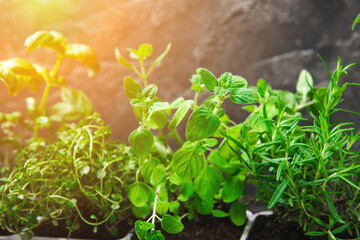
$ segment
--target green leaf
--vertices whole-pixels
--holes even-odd
[[[133,205],[138,206],[142,206],[146,204],[148,199],[150,195],[150,188],[145,184],[141,182],[136,182],[129,186],[129,192],[128,196]]]
[[[166,56],[169,51],[171,47],[171,43],[169,43],[163,53],[157,57],[154,61],[151,66],[153,67],[157,65],[162,62],[163,58]]]
[[[219,79],[219,84],[221,88],[225,88],[226,89],[230,88],[232,84],[232,80],[233,76],[230,72],[226,72],[222,74]]]
[[[135,223],[135,230],[137,237],[138,235],[139,240],[144,240],[146,236],[148,231],[156,226],[146,221],[137,220]]]
[[[160,111],[167,110],[169,107],[170,106],[168,102],[163,102],[159,101],[161,102],[155,102],[151,105],[149,110],[152,112],[156,111]]]
[[[231,204],[229,212],[231,221],[237,226],[242,226],[246,221],[246,208],[244,204],[240,202],[236,202],[236,203]]]
[[[236,200],[243,194],[244,190],[244,184],[242,180],[241,180],[237,177],[230,177],[227,179],[226,180],[222,190],[222,198],[225,203],[229,203],[234,201]]]
[[[221,210],[215,209],[216,210],[212,210],[212,214],[214,217],[221,218],[228,217],[229,215],[229,213],[227,213]]]
[[[151,120],[147,122],[149,127],[152,129],[163,129],[167,123],[167,119],[168,120],[164,110],[160,111],[154,111],[150,113],[149,120]]]
[[[183,176],[185,180],[191,179],[196,176],[197,176],[204,166],[204,160],[202,156],[194,151],[193,149],[191,150],[180,148],[179,150],[174,153],[172,160],[172,167],[175,172]]]
[[[160,230],[153,230],[149,232],[148,232],[145,238],[145,240],[165,240],[165,238],[161,232]]]
[[[313,86],[313,79],[311,75],[307,70],[303,69],[300,73],[298,79],[296,87],[297,92],[303,94],[301,95],[306,96],[309,91],[311,91],[311,89]]]
[[[150,181],[153,186],[161,186],[165,185],[166,181],[166,173],[165,166],[162,164],[160,164],[156,166],[153,171],[150,178]]]
[[[257,89],[259,94],[263,99],[265,96],[265,95],[267,88],[267,84],[265,80],[263,79],[259,79],[261,80],[258,80],[257,85]]]
[[[145,59],[150,56],[152,55],[153,49],[152,45],[150,44],[141,44],[138,48],[137,52],[136,53],[140,59]]]
[[[146,159],[151,152],[154,145],[154,139],[153,135],[150,130],[139,127],[139,128],[135,130],[129,135],[129,139],[128,140],[131,147],[135,154],[141,159]]]
[[[239,88],[231,90],[230,94],[230,98],[234,103],[241,104],[248,104],[257,103],[259,99],[259,96],[257,92],[251,89],[245,88]]]
[[[100,68],[99,62],[97,57],[95,53],[91,47],[85,44],[74,43],[72,44],[68,44],[66,47],[65,57],[73,58],[74,59],[79,61],[83,64],[87,66],[88,70],[88,76],[92,78],[95,74]]]
[[[149,205],[147,204],[146,204],[142,206],[137,206],[133,205],[132,207],[132,211],[137,218],[144,218],[149,215],[151,210]]]
[[[59,54],[64,55],[66,48],[67,44],[66,40],[61,33],[54,31],[38,31],[27,38],[25,42],[25,46],[27,51],[31,51],[38,48],[45,48],[52,49],[58,52]]]
[[[239,76],[233,76],[232,81],[231,87],[232,89],[241,88],[246,88],[248,86],[248,82],[243,77]]]
[[[341,219],[341,218],[338,213],[330,196],[326,190],[323,191],[323,192],[329,208],[332,215],[336,220],[336,221],[341,223],[344,224],[346,223]]]
[[[178,200],[185,202],[189,200],[189,198],[193,195],[195,191],[194,186],[192,182],[193,181],[187,181],[181,185],[180,192],[178,198]]]
[[[149,84],[143,91],[142,94],[143,94],[145,98],[153,99],[155,96],[158,90],[158,87],[157,86],[153,84]]]
[[[186,136],[187,140],[192,141],[200,140],[209,137],[213,136],[214,134],[218,129],[221,123],[219,117],[211,111],[209,109],[202,107],[200,107],[194,111],[191,115],[188,121],[186,128]]]
[[[177,185],[181,185],[184,181],[184,179],[182,175],[178,175],[177,173],[171,173],[169,177],[169,181],[174,184]]]
[[[92,114],[93,113],[93,109],[92,104],[89,98],[82,92],[78,90],[70,89],[71,88],[62,87],[61,92],[61,99],[65,102],[69,103],[74,108],[76,112],[83,114],[83,116],[88,116]]]
[[[199,214],[206,215],[207,215],[211,214],[214,207],[214,200],[213,198],[209,199],[206,201],[202,200],[200,197],[196,197],[194,201],[196,209],[196,210]]]
[[[0,62],[0,80],[6,84],[8,88],[9,95],[11,96],[15,96],[17,93],[17,81],[16,76],[11,70],[6,68],[7,67],[2,66],[2,62]]]
[[[352,30],[353,32],[356,26],[360,21],[360,14],[358,14],[352,25]]]
[[[290,181],[291,180],[287,179],[283,181],[278,187],[274,193],[268,205],[269,210],[270,209],[276,204],[287,187]]]
[[[176,234],[182,231],[184,227],[180,220],[177,219],[170,215],[167,214],[163,216],[161,220],[161,227],[167,232],[171,234]]]
[[[201,76],[202,81],[207,89],[211,92],[214,92],[214,87],[217,86],[218,86],[218,81],[214,75],[208,70],[204,68],[199,68],[195,71]]]
[[[176,214],[176,216],[179,212],[180,207],[180,203],[177,201],[173,201],[171,202],[169,207],[170,207],[169,211],[172,213]]]
[[[159,201],[158,203],[157,201],[156,209],[156,213],[160,215],[162,215],[166,214],[169,209],[170,205],[170,203],[166,201],[165,202],[163,201]]]
[[[142,92],[142,88],[140,84],[135,80],[132,78],[127,76],[124,81],[124,87],[126,95],[129,99],[134,99],[138,98],[139,94],[143,93]]]
[[[59,102],[50,107],[50,114],[52,117],[59,118],[64,121],[73,121],[77,119],[81,116],[81,114],[75,110],[73,106],[69,103],[65,102]]]
[[[193,104],[193,100],[186,100],[181,104],[175,113],[173,117],[168,126],[169,131],[170,130],[174,130],[180,123],[186,115],[189,110]]]
[[[115,50],[115,56],[119,63],[125,67],[128,68],[132,69],[133,67],[134,66],[130,63],[123,57],[122,56],[119,50],[118,49],[117,47]]]
[[[207,200],[212,198],[218,191],[220,187],[223,178],[221,172],[217,169],[213,167],[209,166],[206,166],[199,174],[195,179],[194,182],[194,186],[196,191],[203,200]]]
[[[262,117],[256,114],[252,114],[254,115],[250,115],[247,120],[252,129],[257,132],[261,133],[267,131],[267,128],[265,123],[265,119]]]

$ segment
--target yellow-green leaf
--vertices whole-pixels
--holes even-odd
[[[61,33],[54,31],[38,31],[27,38],[25,42],[25,46],[28,52],[38,48],[45,48],[52,49],[58,52],[59,54],[64,55],[66,48],[67,43],[66,40]]]
[[[71,58],[75,59],[79,61],[83,64],[87,66],[88,70],[88,75],[89,77],[93,77],[100,67],[98,59],[95,53],[91,47],[85,44],[74,43],[66,46],[66,49],[65,56]]]

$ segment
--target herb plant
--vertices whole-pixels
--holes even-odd
[[[311,75],[305,71],[301,72],[297,86],[297,94],[286,92],[273,91],[264,80],[259,80],[257,88],[261,97],[259,106],[251,107],[251,114],[245,122],[241,141],[228,137],[242,149],[241,160],[247,162],[259,188],[258,196],[279,216],[298,222],[307,235],[314,236],[328,235],[330,239],[339,239],[335,236],[345,231],[351,236],[359,238],[359,203],[359,175],[360,169],[357,145],[360,135],[355,133],[351,123],[335,121],[335,113],[342,112],[353,112],[337,107],[342,100],[342,95],[348,86],[360,84],[351,83],[341,83],[340,79],[353,64],[343,67],[339,57],[337,69],[331,74],[324,62],[329,74],[330,82],[328,88],[314,88]],[[302,118],[300,110],[307,105],[313,123],[308,126],[309,119]],[[254,139],[248,139],[251,131],[256,132]]]
[[[19,112],[1,115],[1,121],[5,136],[1,136],[1,143],[5,145],[5,158],[7,170],[2,170],[0,190],[0,227],[6,229],[10,232],[19,234],[24,239],[29,239],[33,236],[32,229],[42,224],[50,221],[55,226],[64,221],[70,237],[72,232],[79,228],[81,222],[94,226],[94,232],[98,231],[97,226],[104,223],[111,233],[116,234],[116,223],[126,218],[130,211],[130,204],[126,197],[125,186],[131,182],[134,177],[133,165],[129,156],[129,148],[120,142],[106,141],[111,134],[111,129],[105,125],[99,115],[93,112],[91,103],[84,93],[64,86],[66,82],[64,78],[58,76],[58,70],[61,62],[67,57],[77,59],[87,66],[89,76],[93,76],[99,67],[96,56],[89,46],[77,43],[68,44],[63,36],[57,32],[40,31],[29,37],[25,43],[26,47],[30,51],[40,47],[48,48],[56,51],[57,61],[54,67],[51,71],[23,59],[16,58],[0,62],[1,79],[8,87],[10,95],[16,95],[24,86],[28,86],[34,90],[38,90],[41,83],[46,82],[39,106],[34,98],[26,98],[28,114],[30,118],[26,119]],[[53,87],[61,87],[61,101],[46,109],[46,100]],[[49,131],[40,132],[45,126]],[[23,126],[23,132],[16,129]],[[7,128],[3,126],[12,126],[11,130]],[[80,118],[78,123],[73,122]]]
[[[162,60],[170,49],[170,44],[159,57],[155,59],[147,71],[144,61],[152,55],[152,46],[148,44],[142,44],[136,49],[130,49],[130,58],[138,60],[141,70],[124,58],[116,48],[115,54],[120,64],[133,70],[142,81],[143,86],[131,77],[126,77],[124,81],[125,93],[134,109],[135,114],[139,121],[139,127],[130,134],[129,141],[132,150],[137,157],[136,164],[137,171],[136,182],[129,186],[129,198],[133,205],[133,212],[140,217],[146,217],[151,211],[150,218],[146,221],[138,220],[135,224],[135,230],[139,239],[164,239],[160,231],[155,229],[157,218],[163,230],[171,234],[179,233],[184,228],[180,220],[187,215],[190,220],[194,218],[196,212],[200,214],[212,214],[217,217],[230,217],[234,224],[241,225],[245,223],[246,217],[246,205],[242,198],[244,191],[244,183],[249,175],[243,164],[237,160],[237,154],[231,149],[238,147],[224,138],[226,134],[237,137],[240,132],[241,127],[230,120],[222,106],[223,102],[228,99],[237,104],[249,104],[258,102],[259,96],[255,90],[247,87],[247,81],[241,77],[226,73],[217,78],[209,71],[203,68],[198,69],[196,74],[190,79],[195,95],[193,100],[186,100],[179,98],[170,103],[160,100],[156,95],[158,89],[156,85],[147,83],[149,72]],[[189,111],[192,111],[186,126],[186,143],[181,140],[176,129]],[[174,152],[170,149],[168,142],[170,138],[174,138],[179,145],[178,149]],[[200,104],[199,95],[207,89],[212,95]],[[226,211],[216,208],[215,204],[222,201],[231,205]],[[178,215],[186,209],[186,214]],[[171,112],[176,109],[175,113]]]

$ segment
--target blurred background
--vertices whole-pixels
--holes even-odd
[[[49,50],[37,50],[26,53],[24,45],[26,37],[39,30],[53,30],[61,32],[67,39],[69,43],[78,42],[90,45],[96,51],[102,68],[92,79],[88,78],[86,68],[74,60],[65,60],[58,73],[66,77],[70,87],[84,91],[92,101],[95,109],[113,129],[113,138],[119,138],[126,141],[129,133],[138,126],[123,89],[123,79],[127,74],[135,77],[133,73],[119,64],[114,56],[114,48],[118,47],[123,56],[128,57],[126,48],[137,48],[140,43],[151,43],[154,47],[154,57],[161,53],[168,43],[172,43],[172,48],[162,64],[150,74],[149,82],[159,85],[159,97],[171,103],[176,97],[193,98],[189,79],[198,67],[208,68],[217,76],[226,71],[242,76],[254,86],[258,79],[263,78],[275,88],[295,90],[299,72],[305,68],[312,74],[316,86],[325,86],[328,82],[328,77],[325,69],[317,54],[321,55],[327,62],[331,70],[335,68],[338,56],[342,57],[344,65],[360,61],[360,26],[351,32],[352,23],[360,11],[360,0],[101,0],[0,0],[0,60],[16,57],[21,57],[51,68],[55,62],[56,56],[54,52]],[[9,112],[25,108],[24,97],[34,95],[28,90],[24,90],[16,97],[9,97],[5,84],[0,83],[0,112]],[[360,110],[360,89],[353,88],[347,90],[344,105],[351,110]],[[243,120],[246,116],[239,106],[227,106],[227,113],[237,121]],[[360,64],[349,70],[348,81],[360,82]],[[48,101],[49,106],[58,100],[59,94],[54,91]]]

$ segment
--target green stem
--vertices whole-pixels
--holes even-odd
[[[175,129],[171,131],[175,140],[179,145],[180,146],[181,146],[183,145],[183,141],[180,136],[176,128]]]

